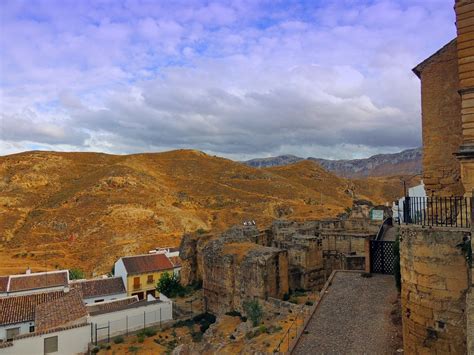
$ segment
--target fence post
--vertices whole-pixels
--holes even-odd
[[[110,321],[108,321],[108,341],[106,342],[110,343]]]
[[[143,315],[144,313],[143,325],[143,329],[147,328],[146,327],[146,322],[145,324],[146,320],[146,311],[144,311]]]
[[[160,330],[162,330],[162,309],[160,306]]]
[[[126,315],[126,334],[128,337],[128,315]]]
[[[95,344],[97,347],[97,323],[95,323]]]

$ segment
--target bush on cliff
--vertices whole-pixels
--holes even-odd
[[[260,324],[261,321],[263,317],[263,311],[262,307],[258,301],[259,300],[253,300],[251,301],[245,302],[243,306],[246,313],[251,320],[254,327]]]

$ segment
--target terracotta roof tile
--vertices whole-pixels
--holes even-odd
[[[148,255],[143,255],[127,257],[122,258],[123,262],[128,274],[138,274],[166,270],[170,270],[174,268],[173,264],[165,254],[146,254]]]
[[[55,291],[53,292],[38,293],[29,295],[13,296],[0,298],[0,325],[3,325],[24,322],[35,320],[35,310],[37,305],[61,298],[66,294],[62,291]]]
[[[36,307],[35,318],[35,326],[37,331],[42,331],[61,326],[66,326],[71,325],[79,320],[83,320],[88,315],[87,310],[82,300],[82,298],[78,290],[71,290],[62,297],[51,301],[40,304]]]
[[[74,281],[70,283],[71,288],[78,289],[82,293],[82,297],[85,298],[97,297],[110,295],[122,293],[127,293],[121,277],[113,277],[111,278],[107,278],[87,280],[82,280]]]
[[[68,270],[63,270],[65,271],[42,273],[36,273],[20,275],[10,275],[10,283],[9,287],[8,292],[15,292],[52,287],[61,286],[68,286]]]

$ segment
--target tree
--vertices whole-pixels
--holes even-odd
[[[184,287],[180,284],[180,280],[178,276],[173,273],[164,272],[161,275],[156,288],[158,291],[168,297],[175,297],[179,295],[184,293]]]
[[[84,272],[80,269],[76,268],[73,268],[69,270],[69,279],[71,280],[84,279],[85,277],[85,276]]]
[[[254,327],[260,324],[261,321],[263,317],[263,311],[262,307],[259,302],[256,299],[251,301],[245,302],[243,306],[245,311],[247,315],[251,320]]]

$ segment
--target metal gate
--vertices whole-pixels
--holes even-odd
[[[395,257],[394,252],[394,241],[384,241],[370,240],[370,255],[371,271],[372,273],[389,274],[394,274],[394,261]]]

